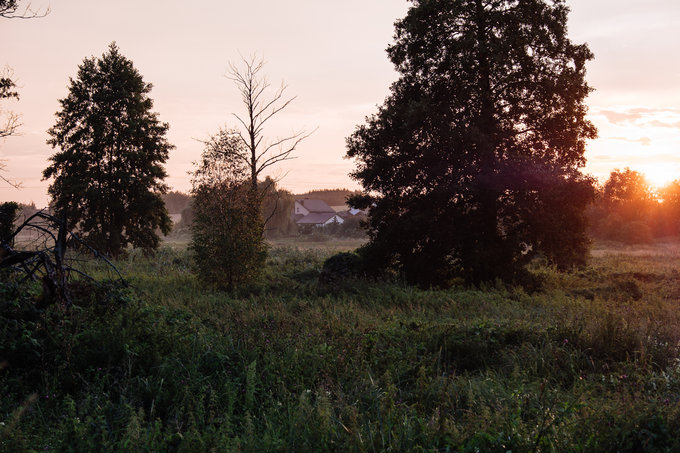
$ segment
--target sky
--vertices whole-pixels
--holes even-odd
[[[170,188],[185,191],[191,189],[189,172],[203,149],[200,141],[224,126],[237,126],[233,114],[244,111],[235,85],[225,77],[230,63],[255,54],[266,61],[265,72],[274,88],[284,83],[293,103],[275,119],[265,133],[273,139],[300,131],[315,131],[297,150],[295,159],[277,166],[270,174],[280,179],[280,185],[295,193],[324,188],[359,188],[348,175],[355,164],[345,158],[345,139],[383,102],[397,76],[384,50],[393,41],[394,21],[404,16],[410,4],[404,0],[247,0],[157,1],[149,0],[31,0],[32,9],[50,12],[41,19],[0,19],[0,67],[12,73],[19,86],[20,101],[4,100],[0,108],[21,114],[20,135],[0,140],[0,157],[6,166],[4,176],[23,183],[20,191],[0,182],[0,201],[12,200],[47,205],[47,182],[40,179],[54,150],[46,143],[48,130],[54,123],[59,100],[67,96],[69,83],[85,57],[101,56],[113,40],[153,87],[150,95],[161,121],[171,124],[167,139],[176,146],[166,164]],[[626,167],[643,172],[654,185],[680,178],[680,1],[671,0],[569,0],[569,36],[574,43],[586,42],[596,56],[588,65],[587,83],[596,90],[588,97],[589,118],[599,130],[599,137],[588,144],[586,172],[604,180],[613,169]]]

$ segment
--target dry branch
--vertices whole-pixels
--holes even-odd
[[[23,274],[23,280],[42,280],[46,301],[58,301],[69,307],[72,303],[70,295],[68,282],[72,273],[76,274],[89,280],[95,280],[91,276],[71,265],[77,259],[67,256],[67,248],[71,245],[76,245],[85,249],[92,254],[95,258],[103,261],[115,272],[122,283],[126,284],[119,271],[109,260],[78,237],[78,235],[68,230],[66,219],[56,217],[44,211],[39,211],[29,217],[15,229],[11,236],[0,244],[0,269],[5,269],[17,274]],[[15,250],[14,243],[19,235],[28,232],[37,236],[32,242],[34,250]]]

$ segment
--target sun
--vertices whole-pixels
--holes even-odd
[[[650,163],[645,165],[641,165],[639,170],[645,177],[650,185],[656,188],[662,188],[677,179],[680,179],[680,173],[675,165],[666,163]]]

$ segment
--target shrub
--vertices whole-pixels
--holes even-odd
[[[358,254],[350,252],[342,252],[332,256],[325,261],[319,277],[319,282],[323,284],[328,284],[337,283],[346,279],[359,277],[364,274],[363,267],[363,260]]]
[[[219,287],[231,289],[236,285],[250,281],[257,277],[263,269],[266,258],[266,246],[262,233],[262,220],[257,207],[250,203],[247,188],[241,185],[223,184],[205,185],[194,190],[194,220],[192,224],[192,240],[189,248],[193,251],[199,279]]]

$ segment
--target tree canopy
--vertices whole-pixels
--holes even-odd
[[[263,269],[266,256],[266,245],[264,241],[260,198],[252,196],[249,166],[242,158],[246,148],[237,131],[226,129],[221,129],[205,142],[205,147],[192,177],[193,213],[191,249],[200,278],[210,284],[230,289],[237,285],[253,280]]]
[[[113,42],[101,58],[86,58],[80,66],[76,79],[71,79],[68,96],[60,101],[61,110],[56,113],[57,122],[48,132],[51,137],[47,143],[60,150],[50,157],[51,164],[43,172],[44,179],[54,178],[49,190],[55,211],[83,233],[91,243],[112,255],[118,255],[128,244],[150,251],[159,246],[158,228],[165,234],[170,231],[171,224],[161,196],[168,189],[162,180],[167,176],[163,165],[173,147],[166,139],[168,125],[159,121],[157,113],[152,112],[153,102],[149,96],[152,86],[145,82],[131,61],[123,56]]]
[[[581,173],[586,140],[596,136],[595,128],[585,117],[587,109],[583,101],[591,90],[585,80],[585,63],[593,56],[586,45],[574,45],[567,37],[567,8],[563,0],[414,0],[405,18],[396,23],[395,41],[387,51],[400,76],[382,107],[348,138],[348,157],[354,158],[358,166],[352,174],[370,195],[352,199],[354,206],[371,208],[369,231],[371,241],[365,252],[377,265],[398,267],[410,281],[426,285],[443,283],[459,274],[472,283],[499,278],[509,281],[520,277],[526,262],[540,252],[561,268],[584,263],[588,244],[583,210],[593,195],[592,181]]]

